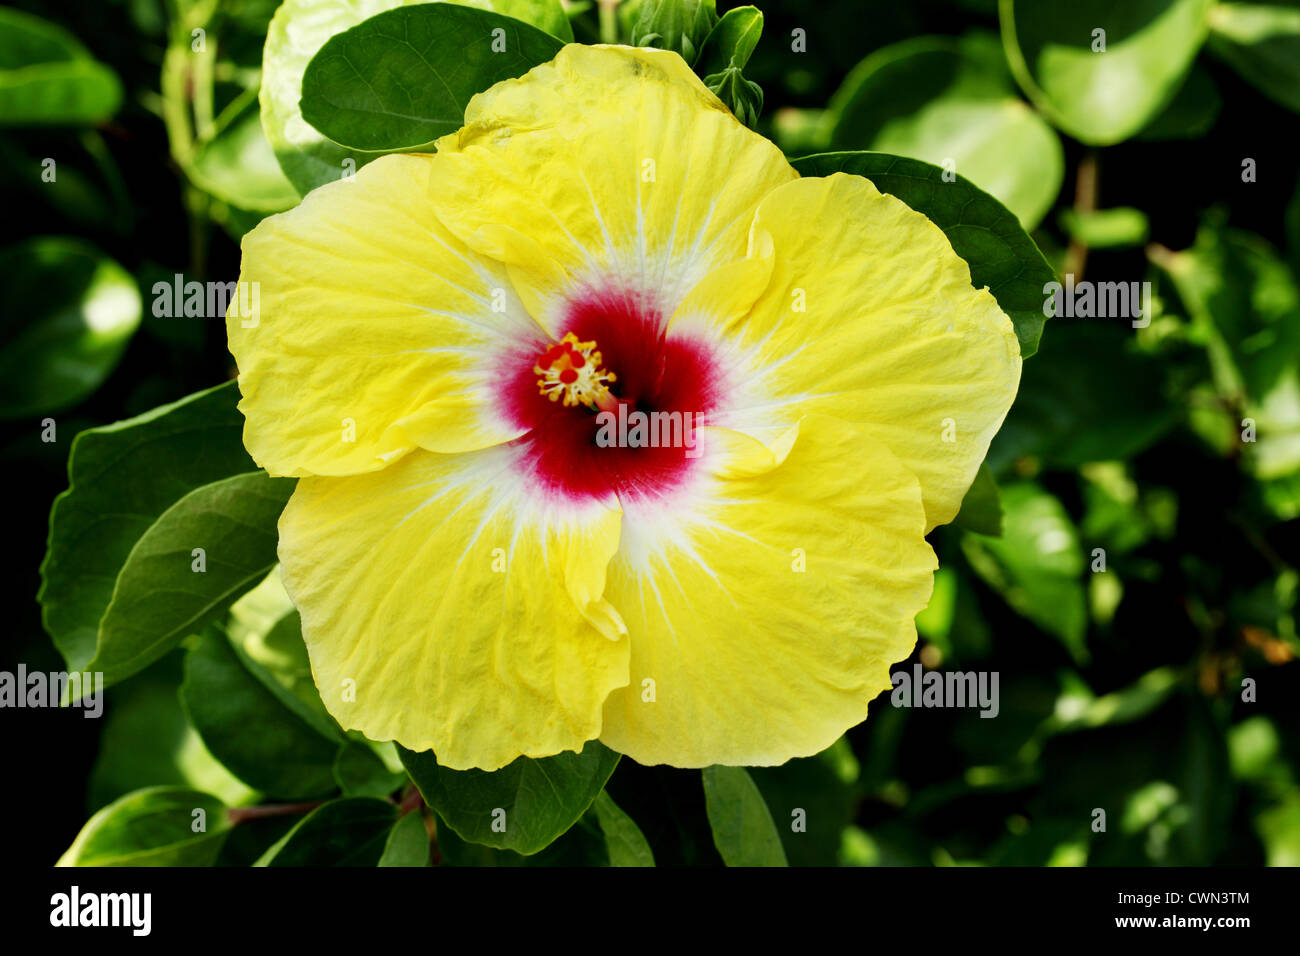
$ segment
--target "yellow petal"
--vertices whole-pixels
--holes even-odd
[[[924,514],[917,480],[863,428],[814,415],[773,448],[723,429],[704,429],[712,460],[717,442],[722,445],[710,487],[700,493],[700,503],[646,528],[645,516],[626,510],[622,545],[610,568],[606,595],[627,623],[631,650],[629,686],[614,691],[606,704],[602,742],[642,763],[697,767],[713,764],[770,765],[821,751],[866,716],[868,701],[890,685],[888,668],[908,655],[915,642],[914,615],[928,603],[936,558],[923,536]]]
[[[301,612],[303,633],[322,700],[341,725],[377,740],[394,740],[414,751],[434,750],[443,766],[495,770],[521,755],[539,757],[579,748],[601,732],[601,706],[610,690],[627,682],[628,645],[619,616],[602,597],[605,570],[619,539],[619,513],[613,500],[563,508],[541,501],[521,482],[518,446],[503,446],[451,456],[417,450],[382,471],[346,478],[302,478],[280,521],[280,556],[287,590]]]
[[[594,282],[656,296],[666,321],[681,297],[709,272],[744,255],[754,208],[768,191],[797,177],[776,146],[741,125],[676,54],[660,50],[573,45],[519,79],[502,82],[469,101],[464,129],[439,141],[430,197],[441,220],[472,248],[508,263],[539,321],[557,330],[564,286]]]
[[[479,449],[512,439],[522,430],[494,412],[500,368],[530,360],[548,341],[515,294],[504,268],[471,252],[438,222],[427,202],[430,156],[407,155],[382,157],[347,179],[316,189],[296,209],[265,220],[244,238],[241,281],[258,291],[259,313],[252,317],[232,313],[226,317],[230,348],[239,366],[246,446],[257,463],[276,475],[344,475],[376,470],[418,446],[444,452]]]
[[[943,232],[925,217],[860,177],[837,173],[827,178],[804,178],[775,189],[761,204],[754,222],[754,257],[764,255],[770,242],[774,264],[771,279],[745,321],[733,326],[737,360],[750,370],[744,377],[753,408],[737,408],[724,424],[755,433],[815,412],[861,424],[869,435],[885,444],[920,481],[929,528],[952,520],[1015,396],[1022,365],[1013,326],[989,292],[972,288],[968,266],[953,251]]]

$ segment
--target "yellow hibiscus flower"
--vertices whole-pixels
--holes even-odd
[[[600,741],[646,765],[770,765],[821,751],[857,722],[915,644],[914,616],[928,603],[936,560],[924,534],[953,517],[1017,391],[1021,358],[1011,323],[933,223],[860,177],[799,178],[774,145],[743,127],[674,54],[647,49],[567,45],[553,61],[474,97],[460,132],[439,140],[436,155],[388,155],[262,223],[244,239],[242,281],[260,284],[260,322],[228,321],[250,453],[271,474],[301,477],[280,524],[280,558],[324,703],[344,728],[434,753],[445,767],[490,769]],[[676,413],[701,427],[660,444],[598,441],[607,413]]]

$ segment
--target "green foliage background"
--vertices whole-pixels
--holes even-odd
[[[871,150],[886,154],[805,160],[801,171],[857,170],[934,218],[1016,321],[1027,360],[1020,395],[957,522],[932,535],[942,566],[910,666],[999,673],[1000,714],[874,706],[871,718],[823,754],[775,768],[643,769],[601,747],[487,774],[461,773],[338,730],[315,695],[293,609],[266,575],[274,561],[274,520],[293,483],[264,477],[241,449],[222,320],[153,315],[156,281],[235,279],[240,235],[374,149],[416,148],[446,131],[429,119],[386,125],[367,118],[394,90],[365,103],[331,64],[358,34],[335,38],[317,60],[287,48],[275,0],[80,0],[58,6],[25,1],[0,10],[0,290],[0,436],[7,479],[10,624],[0,670],[91,667],[114,679],[103,720],[86,720],[77,708],[1,710],[8,818],[25,820],[19,859],[101,865],[610,865],[1172,865],[1300,865],[1300,670],[1295,615],[1300,574],[1300,166],[1293,144],[1300,104],[1300,1],[1219,4],[1204,0],[950,0],[769,3],[728,13],[718,30],[700,4],[640,0],[617,11],[541,0],[475,0],[440,24],[451,57],[467,30],[502,20],[523,39],[517,73],[567,40],[596,43],[604,31],[681,51],[733,110],[795,157]],[[1043,281],[1067,273],[1094,282],[1152,282],[1151,323],[1041,315]],[[230,541],[237,560],[181,602],[167,595],[197,525]],[[281,18],[331,8],[328,0],[287,0]],[[495,806],[517,823],[504,835],[491,826]],[[373,0],[357,9],[374,15],[399,4]],[[265,535],[233,534],[253,516]]]

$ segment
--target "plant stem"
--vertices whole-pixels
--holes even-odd
[[[310,801],[295,803],[236,808],[232,808],[227,811],[227,818],[233,826],[249,820],[280,816],[306,813],[322,805],[325,801]]]
[[[620,0],[598,0],[600,32],[601,42],[607,44],[618,44],[618,36],[617,9]]]
[[[1076,174],[1076,184],[1074,210],[1081,218],[1095,211],[1097,205],[1098,183],[1098,159],[1096,150],[1089,150],[1080,161]],[[1085,242],[1072,236],[1063,262],[1063,274],[1073,275],[1076,282],[1082,280],[1089,250]]]

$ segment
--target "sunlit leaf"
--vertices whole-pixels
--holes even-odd
[[[415,753],[402,748],[398,753],[425,800],[452,829],[467,841],[529,855],[542,850],[577,822],[600,793],[620,758],[597,741],[589,741],[580,753],[569,752],[538,759],[522,757],[494,773],[477,770],[457,771],[440,766],[432,752]]]
[[[1213,0],[1133,0],[1119,4],[1106,0],[1001,0],[999,9],[1004,44],[1012,71],[1028,96],[1059,128],[1087,144],[1104,145],[1117,143],[1139,132],[1174,98],[1208,32],[1207,14]]]
[[[743,767],[714,766],[705,768],[702,773],[708,816],[717,848],[727,866],[787,866],[786,856],[770,812],[760,791]]]
[[[0,249],[0,294],[6,306],[0,324],[0,418],[44,416],[81,401],[96,390],[116,366],[141,320],[142,303],[135,281],[118,264],[84,241],[59,237],[42,237]]]
[[[833,98],[828,109],[830,149],[862,149],[913,157],[960,174],[1007,205],[1027,230],[1036,226],[1058,195],[1064,174],[1064,157],[1056,132],[1019,98],[994,41],[992,56],[980,35],[959,40],[937,37],[915,38],[878,50],[857,66]]]

